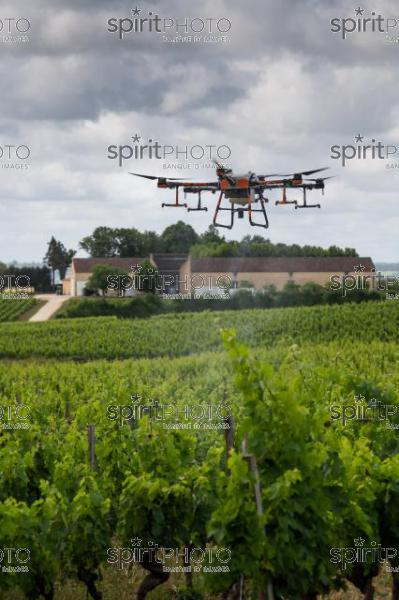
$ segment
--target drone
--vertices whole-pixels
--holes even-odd
[[[278,205],[294,205],[295,209],[308,208],[321,208],[320,204],[307,204],[307,194],[309,190],[320,189],[324,195],[325,181],[331,177],[308,178],[312,175],[328,169],[328,167],[288,174],[278,174],[258,175],[252,172],[241,175],[234,174],[232,169],[225,167],[214,159],[218,180],[211,182],[195,182],[179,178],[170,178],[134,173],[129,174],[152,180],[157,180],[157,187],[161,189],[175,189],[175,203],[162,203],[162,207],[177,207],[186,208],[188,212],[205,211],[209,209],[202,205],[202,192],[219,193],[213,220],[214,226],[232,229],[234,224],[235,215],[241,220],[247,212],[250,226],[268,228],[269,222],[266,211],[265,205],[269,200],[265,196],[265,190],[282,189],[282,199],[274,203]],[[193,207],[179,201],[179,192],[182,187],[185,199],[188,194],[198,194],[197,206]],[[297,200],[287,200],[287,190],[294,189],[302,189],[302,205]],[[221,211],[226,211],[230,213],[230,220],[226,223],[220,223]],[[254,220],[254,213],[261,213],[260,222]],[[227,204],[222,205],[223,200],[227,200]]]

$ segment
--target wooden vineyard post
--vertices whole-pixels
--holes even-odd
[[[234,447],[234,418],[232,414],[230,414],[222,420],[226,427],[224,430],[225,441],[226,447],[226,460],[228,460],[231,451]],[[226,382],[224,379],[223,399],[223,403],[226,404],[227,395],[226,386]]]
[[[244,460],[248,461],[250,472],[254,475],[255,483],[254,490],[257,512],[259,516],[263,516],[263,509],[259,474],[255,455],[249,454],[246,447],[246,440],[244,439],[242,443],[242,451]],[[224,434],[226,446],[226,459],[228,460],[231,452],[234,448],[234,419],[232,415],[225,417],[224,423],[229,426],[224,429]],[[271,582],[268,582],[267,587],[267,600],[275,600],[274,597],[273,586]],[[243,598],[244,584],[244,576],[241,574],[239,585],[240,600]],[[260,591],[258,595],[258,600],[266,600],[265,592]],[[223,399],[226,400],[226,390],[224,388]]]
[[[90,470],[94,471],[95,467],[95,426],[93,425],[89,425],[88,428],[88,442],[89,458]]]
[[[254,490],[257,512],[259,516],[263,516],[263,510],[259,472],[257,466],[256,456],[252,454],[247,454],[246,443],[245,439],[242,444],[243,457],[247,461],[249,465],[250,471],[254,476],[255,481]],[[267,582],[267,600],[274,600],[273,586],[271,582]],[[261,591],[258,596],[258,600],[265,600],[265,595],[263,591]]]

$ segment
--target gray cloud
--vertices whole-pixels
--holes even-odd
[[[0,5],[0,19],[24,15],[31,23],[29,44],[0,44],[0,77],[3,84],[0,99],[0,146],[28,144],[32,151],[27,171],[0,168],[2,236],[0,260],[42,258],[49,237],[54,234],[73,247],[98,225],[130,226],[159,230],[181,218],[202,231],[210,224],[210,215],[161,210],[168,193],[157,190],[151,182],[131,179],[128,170],[176,176],[174,169],[164,170],[161,161],[142,160],[121,169],[106,157],[109,144],[127,144],[135,133],[168,144],[227,144],[232,148],[231,165],[239,171],[271,172],[329,166],[338,177],[330,182],[321,211],[297,211],[274,207],[275,193],[269,205],[271,229],[265,234],[275,241],[351,246],[376,259],[397,260],[395,241],[387,233],[397,217],[397,193],[399,169],[387,169],[384,160],[349,161],[347,168],[330,158],[330,146],[352,144],[356,134],[399,146],[397,68],[399,46],[378,33],[352,34],[345,41],[330,31],[332,18],[354,18],[354,5],[338,0],[327,3],[320,0],[253,0],[249,6],[235,0],[206,0],[199,5],[190,1],[136,3],[145,17],[149,10],[167,18],[226,17],[233,23],[228,43],[163,43],[161,35],[135,34],[121,41],[107,31],[107,18],[129,16],[134,4],[117,1],[39,0],[34,6],[21,2]],[[378,14],[399,19],[393,0],[379,1]],[[229,235],[236,238],[256,232],[243,223]],[[189,170],[189,176],[215,177],[212,169]],[[367,16],[372,7],[364,6]]]

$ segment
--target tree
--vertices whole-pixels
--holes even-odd
[[[198,242],[199,236],[191,226],[179,220],[177,223],[166,228],[163,232],[161,236],[163,252],[170,253],[177,253],[188,254],[192,246]]]
[[[91,257],[112,257],[118,255],[118,249],[117,230],[107,227],[97,227],[94,231],[92,235],[83,238],[80,243],[80,247],[87,252],[88,252]]]
[[[145,253],[144,249],[145,245],[144,234],[135,228],[121,228],[116,230],[115,229],[117,244],[117,255],[123,257],[143,257]]]
[[[48,246],[47,252],[44,258],[44,261],[47,266],[51,268],[52,272],[52,282],[54,286],[54,276],[55,270],[59,270],[60,277],[62,280],[65,276],[66,270],[70,264],[73,257],[77,252],[73,250],[67,250],[63,244],[52,236]]]
[[[115,277],[126,277],[127,273],[125,270],[107,265],[96,265],[93,269],[92,273],[85,287],[86,290],[101,291],[102,295],[106,295],[108,289],[121,289],[117,282],[117,279],[115,283]],[[116,287],[112,287],[115,285],[116,283]]]
[[[221,236],[218,228],[211,224],[205,232],[199,236],[198,244],[221,243],[225,241],[224,236]]]
[[[83,238],[80,243],[80,247],[91,255],[90,256],[99,258],[119,256],[124,257],[144,257],[148,255],[152,252],[159,252],[163,251],[161,237],[155,231],[149,231],[141,232],[135,228],[119,228],[97,227],[91,235]]]
[[[162,252],[162,243],[161,238],[155,231],[146,231],[143,233],[134,228],[123,228],[115,230],[117,242],[117,255],[123,257],[143,257],[147,256],[151,253],[158,252]]]
[[[142,257],[147,256],[151,253],[158,252],[162,252],[163,250],[161,236],[153,231],[145,231],[143,235],[143,248]]]

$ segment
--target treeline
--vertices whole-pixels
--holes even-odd
[[[292,244],[289,245],[282,243],[273,244],[270,240],[264,239],[260,236],[245,236],[240,242],[236,241],[226,241],[207,243],[199,243],[192,247],[191,252],[192,256],[196,258],[211,257],[331,257],[358,256],[357,252],[351,248],[342,249],[336,246],[331,246],[326,249],[317,246]]]
[[[20,276],[28,276],[30,281],[30,287],[34,288],[36,292],[40,292],[44,293],[52,291],[51,278],[51,270],[46,266],[17,266],[12,263],[8,265],[0,262],[0,276],[5,275],[11,275],[15,277]],[[21,280],[21,284],[26,285],[26,279]],[[7,281],[3,284],[7,286]],[[11,284],[14,282],[11,279]]]
[[[191,226],[179,220],[177,223],[168,227],[160,234],[153,231],[147,231],[141,232],[134,228],[121,228],[97,227],[91,235],[81,239],[80,247],[93,257],[145,257],[152,253],[169,253],[186,254],[190,253],[195,257],[292,257],[307,256],[311,257],[326,256],[338,257],[345,256],[358,256],[357,252],[352,248],[343,249],[336,246],[331,246],[327,249],[317,246],[279,243],[275,244],[259,235],[243,237],[241,241],[227,241],[212,224],[204,234],[197,234]]]

